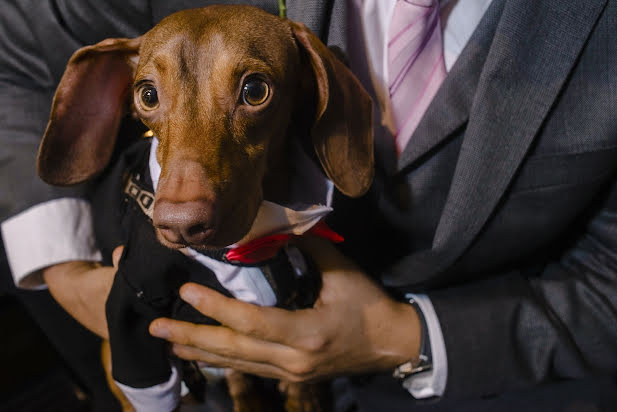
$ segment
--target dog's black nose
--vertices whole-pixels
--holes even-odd
[[[153,222],[162,237],[167,241],[175,245],[206,246],[214,231],[214,215],[212,203],[204,200],[197,200],[178,203],[163,200],[158,201],[154,209]]]

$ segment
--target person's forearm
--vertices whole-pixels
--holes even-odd
[[[50,292],[54,298],[70,315],[87,328],[103,338],[108,339],[107,323],[105,313],[105,303],[111,287],[115,271],[114,267],[104,267],[97,263],[76,261],[58,264],[47,268],[43,270],[43,277],[48,286]]]

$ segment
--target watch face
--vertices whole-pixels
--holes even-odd
[[[399,366],[394,370],[393,375],[394,378],[403,380],[413,375],[430,370],[432,370],[432,363],[430,359],[424,355],[420,355],[418,363],[414,366],[412,361],[407,362]]]

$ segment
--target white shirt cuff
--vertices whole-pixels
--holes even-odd
[[[3,222],[0,226],[8,261],[16,287],[30,289],[41,289],[45,287],[41,274],[42,269],[55,264],[71,261],[99,261],[103,258],[95,243],[91,205],[85,200],[73,198],[60,198],[36,205],[15,216]]]
[[[416,374],[404,380],[403,385],[415,399],[422,399],[437,396],[442,396],[446,388],[448,368],[445,344],[438,318],[429,297],[423,294],[414,294],[411,295],[418,305],[423,315],[427,325],[430,342],[433,366],[431,370]]]
[[[173,365],[171,366],[172,372],[168,381],[148,388],[134,388],[117,382],[115,382],[122,391],[137,412],[168,412],[173,411],[180,402],[181,390],[181,379],[177,368]]]

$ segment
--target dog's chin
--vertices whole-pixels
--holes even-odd
[[[188,247],[198,251],[210,251],[224,248],[236,243],[244,237],[249,231],[251,226],[248,225],[244,228],[229,228],[226,230],[213,230],[203,242],[197,243],[183,242],[171,242],[162,235],[158,229],[156,231],[157,238],[160,243],[167,248],[176,250]]]
[[[244,237],[249,231],[251,226],[247,225],[246,227],[240,227],[234,228],[227,226],[225,230],[217,230],[213,232],[212,236],[210,236],[206,242],[190,244],[188,246],[198,251],[204,251],[215,250],[225,248],[236,243]]]
[[[156,236],[159,243],[166,247],[170,249],[181,249],[188,246],[186,245],[188,244],[182,243],[170,242],[160,233],[158,229],[156,229]]]

